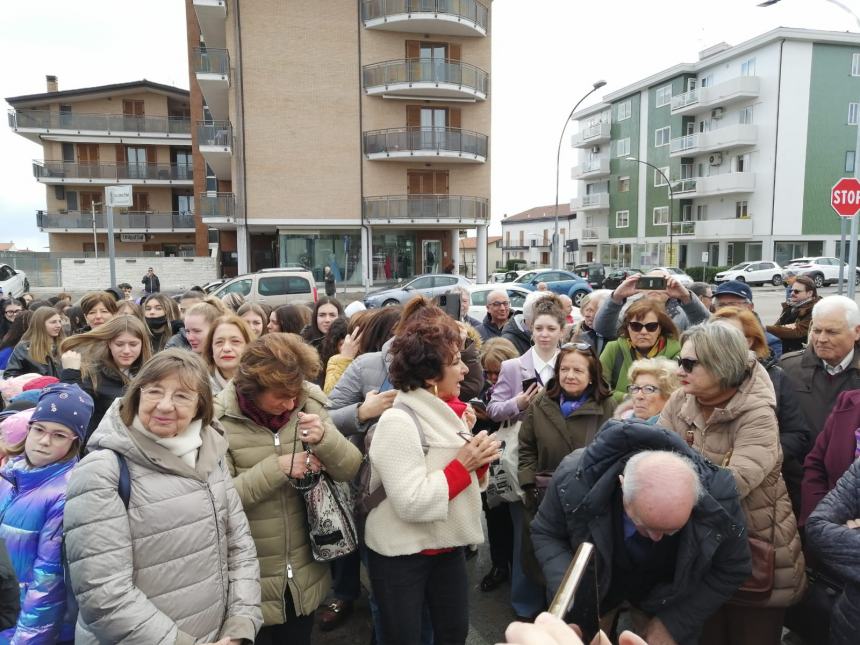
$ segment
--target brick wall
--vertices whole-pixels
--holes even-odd
[[[171,292],[183,291],[195,285],[201,286],[217,278],[217,269],[215,257],[140,257],[138,258],[117,258],[115,262],[117,283],[127,282],[133,286],[135,295],[142,291],[141,281],[150,265],[154,270],[155,274],[159,277],[162,291]],[[60,283],[64,290],[84,291],[94,289],[104,289],[110,285],[108,258],[88,259],[62,258],[60,262]]]

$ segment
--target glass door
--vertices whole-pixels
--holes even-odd
[[[423,273],[440,273],[441,249],[441,241],[437,240],[425,240],[422,245]]]
[[[447,124],[447,109],[443,108],[422,108],[420,114],[421,140],[420,142],[422,150],[435,149],[441,144],[445,134],[445,128]]]
[[[146,149],[142,147],[134,147],[128,146],[126,150],[128,174],[128,179],[142,179],[146,178],[146,164],[147,160],[146,153]]]

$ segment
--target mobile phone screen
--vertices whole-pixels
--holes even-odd
[[[522,391],[525,392],[530,387],[537,382],[537,378],[528,378],[530,379],[526,379],[522,380]]]
[[[666,278],[659,276],[642,276],[637,279],[636,288],[643,290],[666,290]]]

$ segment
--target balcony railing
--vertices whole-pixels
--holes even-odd
[[[212,146],[228,148],[232,147],[233,141],[232,126],[229,121],[216,121],[212,122],[198,122],[197,126],[198,146]]]
[[[184,117],[132,116],[120,114],[102,114],[64,113],[45,110],[10,110],[8,114],[9,126],[16,129],[70,130],[79,131],[131,132],[140,133],[161,133],[190,135],[191,129],[190,119]]]
[[[446,195],[392,195],[388,196],[367,197],[364,200],[364,217],[370,220],[449,219],[489,221],[489,200],[481,197]]]
[[[738,76],[713,85],[702,86],[672,97],[671,110],[673,114],[690,114],[702,111],[712,107],[723,106],[759,96],[760,88],[759,78],[754,76]]]
[[[583,228],[581,231],[581,239],[593,241],[596,240],[605,240],[609,238],[608,227],[593,227]]]
[[[611,127],[609,123],[598,123],[584,128],[578,132],[573,134],[571,140],[572,147],[580,147],[589,146],[593,144],[608,141],[611,135]]]
[[[684,93],[672,97],[671,102],[671,110],[677,110],[687,106],[698,102],[699,98],[698,89],[693,89]]]
[[[609,193],[594,193],[579,197],[572,200],[571,206],[573,210],[609,208]]]
[[[115,229],[121,229],[150,230],[154,229],[169,230],[195,230],[195,218],[193,212],[126,212],[113,214],[113,224]],[[43,229],[82,229],[91,230],[93,226],[93,214],[84,212],[56,213],[37,211],[37,225]],[[96,212],[95,217],[95,229],[107,229],[106,214]]]
[[[363,78],[365,90],[369,88],[402,84],[426,83],[454,85],[468,88],[479,94],[486,95],[488,91],[489,76],[484,70],[459,60],[426,58],[416,58],[387,61],[363,67]]]
[[[366,155],[391,153],[408,151],[434,154],[449,153],[487,158],[488,140],[487,135],[457,128],[409,127],[365,132],[364,137],[364,151]]]
[[[201,217],[204,220],[212,218],[219,219],[230,219],[236,217],[235,196],[233,193],[203,193],[199,195],[198,206]]]
[[[672,235],[676,236],[695,235],[696,227],[696,221],[677,221],[672,223]]]
[[[445,14],[473,22],[486,31],[489,23],[488,16],[488,8],[475,0],[363,0],[362,5],[362,16],[365,21],[385,18],[392,15],[424,13],[433,14]]]
[[[71,162],[65,161],[35,161],[33,165],[33,172],[36,179],[53,180],[147,180],[170,181],[193,181],[193,166],[188,164],[144,163],[122,163],[112,164]]]
[[[757,126],[748,124],[734,124],[703,132],[690,134],[670,140],[670,154],[678,156],[682,154],[693,155],[716,150],[724,150],[736,147],[755,145],[757,141]]]
[[[230,59],[228,49],[217,49],[209,48],[207,49],[195,48],[192,57],[193,68],[195,72],[199,74],[208,74],[229,75],[230,71]]]

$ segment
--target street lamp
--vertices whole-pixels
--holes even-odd
[[[671,182],[662,170],[658,167],[648,162],[632,156],[627,156],[624,160],[641,163],[652,168],[659,173],[666,183],[668,188],[669,194],[669,253],[666,263],[668,265],[672,265],[673,247],[673,215],[674,195]]]
[[[553,256],[554,254],[553,268],[562,268],[561,264],[561,251],[559,243],[559,183],[560,161],[560,155],[565,129],[579,106],[586,98],[606,84],[606,80],[599,80],[594,82],[591,89],[577,101],[564,123],[559,140],[557,154],[557,161],[555,175],[555,220],[553,240]]]

